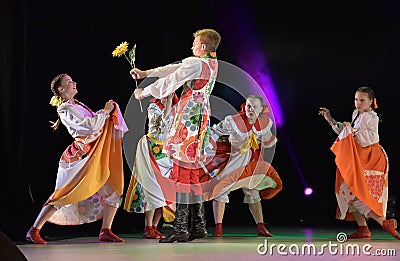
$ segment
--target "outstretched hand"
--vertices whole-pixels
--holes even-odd
[[[332,117],[329,110],[327,108],[321,107],[320,107],[319,111],[319,115],[320,115],[324,116],[325,120],[329,121],[328,122],[332,121]]]
[[[147,71],[143,71],[137,68],[133,68],[130,72],[131,76],[135,81],[136,87],[134,94],[135,94],[135,98],[139,101],[141,112],[143,112],[143,108],[141,103],[141,99],[143,99],[142,93],[143,91],[142,89],[138,89],[137,86],[137,79],[141,79],[147,77]]]
[[[133,79],[141,79],[147,77],[147,72],[145,71],[143,71],[137,68],[135,68],[131,70],[130,73]]]

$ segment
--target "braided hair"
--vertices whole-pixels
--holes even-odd
[[[53,78],[50,85],[53,96],[50,102],[50,104],[57,107],[61,104],[62,100],[58,88],[59,87],[61,86],[61,82],[63,78],[63,77],[67,75],[68,74],[64,73],[58,75]],[[51,125],[50,127],[55,131],[56,130],[57,130],[61,122],[59,117],[57,113],[57,115],[58,117],[56,121],[49,121]]]

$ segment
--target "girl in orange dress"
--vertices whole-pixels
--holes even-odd
[[[342,220],[356,221],[358,228],[355,232],[349,235],[348,238],[353,239],[370,239],[372,234],[367,225],[367,221],[370,217],[380,224],[382,228],[394,237],[400,240],[400,234],[396,231],[397,225],[397,221],[393,219],[386,220],[386,213],[388,197],[388,158],[383,148],[379,143],[378,127],[380,119],[375,110],[377,107],[374,91],[369,87],[365,86],[357,89],[355,93],[354,103],[355,107],[352,116],[352,122],[338,122],[333,119],[327,108],[321,107],[319,114],[326,119],[338,136],[331,149],[335,156],[335,160],[337,168],[336,173],[335,192],[338,204],[337,214],[336,218]]]

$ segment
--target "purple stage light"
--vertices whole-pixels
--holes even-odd
[[[313,192],[312,188],[308,187],[304,189],[304,193],[306,196],[310,196]]]
[[[227,29],[223,31],[224,39],[232,39],[232,49],[240,67],[245,71],[258,83],[265,95],[268,101],[268,104],[273,115],[273,119],[277,127],[283,126],[285,120],[275,88],[272,77],[268,68],[268,55],[264,46],[260,38],[261,33],[255,29],[258,27],[254,25],[248,4],[241,2],[240,6],[232,4],[226,7],[231,14],[236,14],[232,16],[233,20],[224,18],[221,21],[223,28]],[[256,89],[253,94],[258,94]],[[235,27],[235,31],[231,29]]]

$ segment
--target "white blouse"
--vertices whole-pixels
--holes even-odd
[[[94,113],[78,103],[72,104],[67,102],[60,105],[57,110],[61,121],[65,126],[70,134],[73,138],[80,137],[84,137],[99,132],[102,128],[109,117],[109,114],[102,109]]]
[[[354,135],[355,141],[363,147],[366,147],[379,142],[379,136],[378,132],[379,118],[376,112],[371,109],[366,112],[361,112],[358,116],[358,111],[354,109],[352,116],[352,122],[355,118],[353,129],[354,128],[358,130]],[[333,130],[338,134],[343,130],[345,124],[338,122],[332,126]]]

